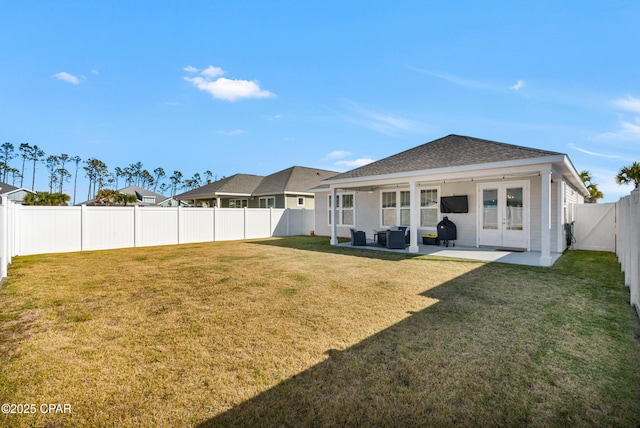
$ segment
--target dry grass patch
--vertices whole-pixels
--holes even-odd
[[[279,240],[201,244],[15,258],[0,294],[0,400],[8,403],[70,403],[72,414],[5,415],[0,423],[12,426],[130,426],[365,425],[475,424],[481,421],[500,425],[598,424],[608,420],[624,426],[638,423],[640,388],[637,324],[625,303],[619,275],[574,275],[581,267],[562,262],[552,270],[416,257],[328,247],[326,239],[302,237]],[[607,255],[595,261],[607,265]]]

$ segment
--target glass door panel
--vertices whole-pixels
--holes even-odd
[[[498,189],[483,189],[483,217],[482,225],[483,229],[498,230]]]
[[[524,229],[523,210],[523,190],[522,186],[517,188],[506,188],[506,200],[505,223],[506,230],[515,230],[520,231]]]

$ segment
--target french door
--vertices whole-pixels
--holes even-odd
[[[521,248],[529,249],[529,213],[530,209],[529,196],[529,181],[524,181],[512,182],[488,183],[478,184],[478,245]]]

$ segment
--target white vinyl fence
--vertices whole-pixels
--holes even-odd
[[[573,205],[574,213],[574,227],[573,232],[575,240],[572,248],[583,250],[616,252],[616,219],[617,203],[606,203],[604,204],[579,204]]]
[[[624,273],[625,283],[630,289],[630,303],[635,307],[638,314],[640,316],[640,235],[640,190],[636,189],[628,196],[620,199],[617,205],[617,219],[618,235],[616,253],[622,269]]]
[[[313,210],[229,208],[139,207],[95,207],[85,206],[63,207],[38,207],[17,205],[3,197],[0,212],[0,278],[6,277],[7,267],[13,256],[135,247],[263,238],[279,236],[307,235],[314,229],[315,219]]]
[[[574,227],[575,242],[573,248],[577,249],[606,251],[615,252],[624,274],[625,285],[630,288],[630,303],[640,315],[640,190],[633,190],[629,196],[621,198],[618,202],[606,204],[579,204],[571,207],[575,222]]]

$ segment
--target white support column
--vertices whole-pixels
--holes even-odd
[[[337,228],[337,190],[335,187],[331,187],[330,197],[331,199],[331,238],[330,245],[338,245]]]
[[[564,217],[564,196],[563,194],[564,184],[562,179],[560,179],[555,183],[556,191],[556,211],[557,215],[556,226],[557,224],[556,238],[554,246],[554,252],[562,253],[565,249],[566,239],[564,233],[564,225],[567,221]]]
[[[551,246],[551,171],[541,171],[541,223],[540,227],[541,237],[541,249],[540,264],[543,266],[551,266],[551,256],[550,252]]]
[[[409,253],[419,253],[418,238],[418,225],[420,220],[419,211],[419,195],[417,191],[417,182],[414,180],[409,182],[410,188],[410,240]]]

